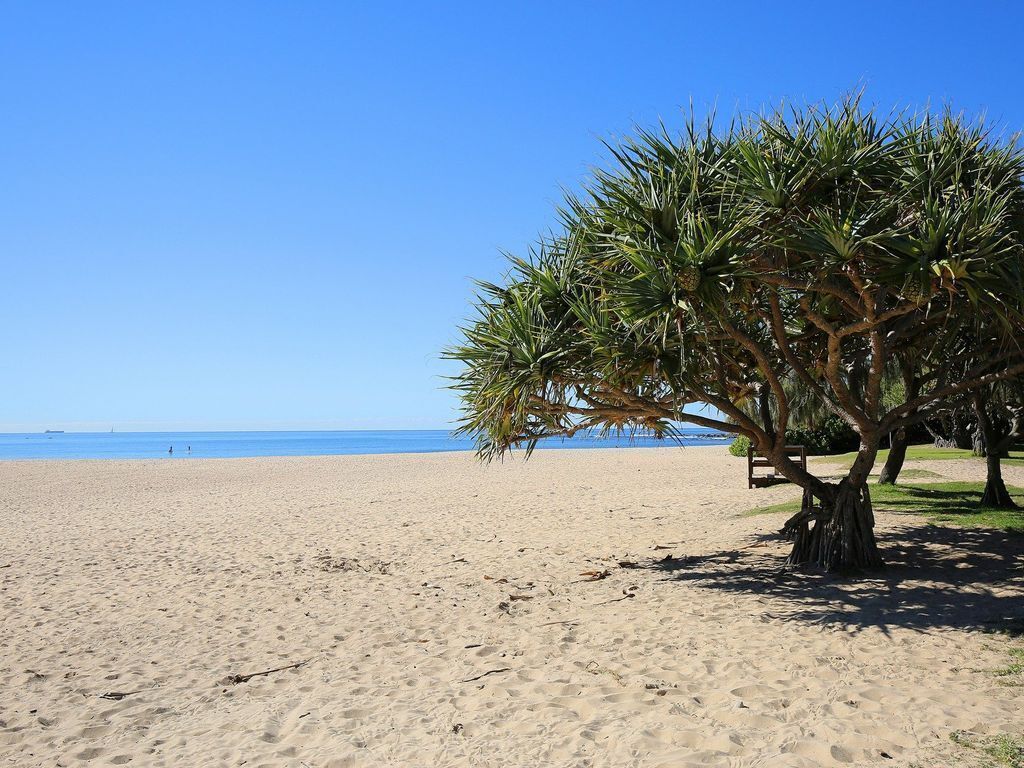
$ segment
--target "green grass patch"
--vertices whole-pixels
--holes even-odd
[[[1015,678],[1015,680],[1008,681],[1007,684],[1016,685],[1020,685],[1024,680],[1024,647],[1010,648],[1008,652],[1013,661],[1005,667],[995,670],[994,674],[998,677],[1003,678]]]
[[[758,507],[748,510],[743,513],[744,516],[753,516],[771,514],[792,514],[798,511],[802,501],[798,500],[779,503],[772,505]]]
[[[965,527],[994,528],[1016,533],[1024,533],[1024,509],[1006,510],[979,506],[985,483],[969,482],[943,482],[939,483],[911,483],[892,486],[872,484],[870,490],[874,509],[895,512],[919,514],[936,523],[951,524]],[[800,499],[750,510],[745,515],[780,514],[794,514],[800,509]],[[1008,486],[1008,491],[1018,504],[1024,506],[1024,489]]]
[[[1005,677],[1016,676],[1024,674],[1024,662],[1014,662],[995,671],[995,675],[998,677]]]
[[[917,468],[905,468],[900,472],[899,481],[924,479],[935,480],[942,480],[945,476],[939,473],[929,470]],[[840,479],[847,473],[843,472],[828,474],[819,474],[819,477],[826,479]],[[879,477],[878,473],[872,473],[869,478],[869,482],[874,483]]]
[[[1008,734],[1003,734],[996,736],[981,736],[962,731],[955,731],[950,734],[950,739],[958,745],[981,752],[990,758],[996,761],[995,765],[1008,766],[1012,768],[1024,768],[1024,738]]]
[[[899,475],[899,480],[926,479],[934,479],[941,478],[944,476],[934,471],[918,468],[903,468]],[[879,475],[875,474],[871,476],[871,480],[876,480]]]
[[[907,450],[906,461],[963,460],[972,460],[984,463],[984,457],[973,456],[969,449],[947,448],[938,448],[928,444],[909,446]],[[836,464],[851,467],[856,457],[856,452],[849,453],[815,457],[813,462]],[[1024,465],[1024,451],[1009,451],[1009,457],[1002,460],[1006,465]],[[889,449],[885,449],[878,452],[875,465],[880,468],[888,458]]]

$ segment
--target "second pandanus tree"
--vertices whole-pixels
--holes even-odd
[[[779,473],[807,490],[805,508],[791,521],[792,561],[833,569],[881,565],[867,480],[883,436],[925,418],[937,403],[1023,372],[1024,288],[1021,253],[1022,159],[1014,140],[994,140],[982,128],[953,117],[878,117],[853,99],[833,108],[808,108],[738,120],[724,133],[689,121],[680,135],[646,131],[610,148],[612,158],[561,211],[562,229],[514,263],[504,283],[482,285],[476,316],[463,329],[463,340],[447,353],[464,364],[454,384],[465,408],[460,430],[476,437],[481,455],[490,457],[524,444],[528,454],[539,439],[586,430],[647,430],[667,435],[682,421],[747,436]],[[851,469],[838,483],[818,478],[790,460],[784,438],[794,410],[791,381],[858,432],[860,446]],[[883,402],[883,378],[898,356],[909,350],[928,362],[929,382],[897,404]],[[981,319],[1002,331],[991,356],[964,367],[963,324]]]
[[[1003,386],[995,385],[991,388],[973,393],[972,406],[978,419],[978,428],[983,438],[986,463],[986,483],[980,502],[980,506],[1007,509],[1014,509],[1018,506],[1008,491],[1002,476],[1001,462],[1015,443],[1024,440],[1024,387],[1020,381],[1012,381]]]
[[[945,423],[964,425],[962,429],[970,434],[975,454],[986,458],[986,482],[980,501],[982,507],[1013,509],[1017,507],[1002,478],[1001,461],[1016,443],[1024,440],[1024,377],[1018,375],[997,379],[944,401],[938,414],[934,408],[928,415],[938,415]],[[955,365],[959,364],[961,374],[966,375],[1005,348],[1004,330],[1001,325],[994,328],[981,327],[971,323],[961,323],[962,333],[958,343],[964,347],[960,354],[949,356],[955,371],[946,376],[956,378]],[[929,368],[913,354],[901,356],[901,377],[900,392],[908,391],[915,398],[922,388],[928,386],[948,363]],[[906,431],[892,438],[892,446],[879,478],[880,483],[895,483],[906,454]]]
[[[1013,509],[1017,507],[1002,478],[1002,460],[1014,444],[1024,439],[1024,377],[1014,377],[1000,380],[974,390],[960,400],[959,410],[972,415],[975,423],[975,453],[985,457],[986,471],[986,480],[980,503],[983,507]],[[997,344],[998,334],[979,333],[976,342],[976,360],[990,353],[985,342]]]

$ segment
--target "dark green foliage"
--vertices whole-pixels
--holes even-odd
[[[834,415],[830,415],[815,428],[800,428],[787,430],[786,435],[787,444],[805,446],[811,455],[837,454],[857,449],[859,440],[858,435],[846,422]]]
[[[806,447],[809,455],[823,455],[840,453],[856,449],[858,442],[858,435],[844,421],[833,415],[826,418],[816,427],[794,428],[786,430],[786,444],[792,446],[801,445]],[[740,434],[729,447],[730,453],[735,456],[746,456],[750,439]]]
[[[738,435],[728,448],[731,455],[739,457],[746,457],[751,443],[749,438],[743,435]]]

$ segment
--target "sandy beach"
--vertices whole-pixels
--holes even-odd
[[[0,470],[0,594],[3,606],[3,656],[0,662],[0,765],[287,766],[711,766],[983,765],[980,755],[949,739],[957,729],[983,736],[1024,732],[1024,690],[992,673],[1007,663],[1008,638],[992,631],[1024,615],[1023,543],[992,531],[932,527],[912,515],[878,514],[878,532],[888,571],[858,580],[779,573],[786,546],[773,535],[783,521],[776,515],[743,516],[745,509],[796,497],[793,486],[747,491],[745,462],[716,447],[537,452],[531,460],[481,465],[469,454],[215,460],[1,462]],[[947,460],[920,465],[950,478],[979,479],[979,465]],[[1007,466],[1006,481],[1024,486],[1024,468]]]

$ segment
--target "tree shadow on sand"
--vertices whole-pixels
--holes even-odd
[[[782,568],[787,548],[778,535],[761,535],[752,545],[734,550],[651,562],[648,567],[694,587],[774,598],[766,614],[771,618],[844,626],[849,629],[903,627],[922,631],[937,628],[968,628],[1024,634],[1024,537],[992,529],[955,528],[931,525],[891,526],[879,530],[879,542],[887,567],[880,571],[841,575]]]

